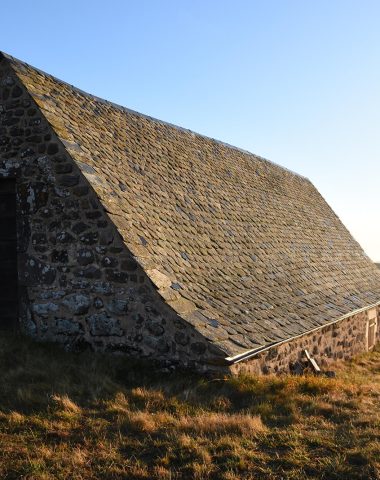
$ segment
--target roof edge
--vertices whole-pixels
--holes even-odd
[[[252,358],[261,353],[267,351],[272,348],[279,346],[283,344],[317,331],[328,326],[335,324],[345,319],[369,309],[376,307],[380,305],[380,301],[360,308],[350,312],[332,321],[308,331],[280,341],[254,349],[243,352],[232,357],[226,357],[225,360],[228,364],[230,366]]]
[[[298,173],[266,158],[239,147],[235,146],[223,141],[194,131],[181,126],[147,115],[113,102],[87,92],[75,86],[48,73],[4,52],[0,51],[0,58],[5,58],[12,62],[16,62],[22,65],[33,69],[42,75],[47,76],[58,82],[68,86],[77,93],[87,96],[98,102],[111,106],[126,113],[129,113],[157,123],[165,125],[186,133],[209,140],[217,144],[251,156],[261,161],[281,169],[295,176],[312,183],[309,178]]]

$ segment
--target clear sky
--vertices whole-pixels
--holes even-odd
[[[380,0],[138,0],[19,0],[1,3],[0,49],[85,90],[136,110],[185,127],[256,153],[310,178],[372,259],[380,260]]]

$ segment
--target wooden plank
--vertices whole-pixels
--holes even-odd
[[[310,354],[306,348],[304,351],[304,352],[307,359],[310,364],[315,372],[320,373],[321,371],[320,367],[319,366],[315,360]]]

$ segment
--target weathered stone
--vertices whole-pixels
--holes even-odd
[[[102,230],[99,237],[99,243],[102,245],[110,245],[114,239],[115,233],[113,229],[112,228],[109,228]]]
[[[35,154],[35,150],[29,146],[21,151],[21,158],[24,158],[29,157]]]
[[[91,303],[89,296],[82,294],[70,294],[63,299],[62,304],[68,308],[74,315],[79,315],[87,313],[90,307]]]
[[[150,333],[155,336],[161,336],[164,334],[165,330],[163,326],[157,322],[152,322],[154,323],[148,323],[147,326]]]
[[[96,243],[98,241],[99,235],[97,232],[87,232],[80,236],[80,241],[84,244],[88,245],[92,245]]]
[[[77,255],[77,261],[79,265],[84,266],[88,265],[94,262],[95,259],[93,251],[89,249],[85,248],[82,248],[78,250]]]
[[[91,286],[91,292],[99,294],[108,295],[110,295],[114,293],[114,289],[111,283],[107,282],[94,282]]]
[[[70,281],[71,285],[75,288],[84,289],[89,289],[91,284],[90,283],[89,281],[82,278],[75,278]]]
[[[47,317],[50,314],[57,311],[59,307],[58,306],[57,304],[49,302],[50,303],[41,303],[33,304],[32,309],[34,313],[38,315],[43,317]]]
[[[109,316],[104,312],[99,312],[86,317],[86,319],[89,325],[90,331],[93,336],[107,336],[111,335],[120,336],[125,332],[120,328],[119,321]]]
[[[98,268],[95,266],[91,265],[86,267],[82,269],[76,270],[77,275],[78,275],[85,278],[94,279],[100,279],[102,275],[102,271]]]
[[[178,345],[184,346],[188,345],[188,344],[190,340],[189,335],[188,335],[181,331],[177,331],[179,332],[176,332],[174,338],[176,343],[180,344]]]
[[[103,307],[104,305],[103,300],[99,297],[95,297],[93,303],[93,304],[96,309],[99,309]]]
[[[61,198],[65,198],[69,197],[70,193],[68,189],[64,187],[59,187],[58,185],[54,185],[54,192],[56,196]]]
[[[78,322],[76,322],[72,320],[64,318],[58,318],[55,322],[55,330],[57,334],[70,335],[76,335],[80,333],[83,333],[83,326]]]
[[[121,299],[114,298],[110,301],[106,305],[107,310],[114,314],[118,315],[122,315],[127,313],[128,311],[128,306],[129,302],[125,300]]]
[[[34,257],[23,254],[19,256],[19,275],[21,284],[29,286],[51,285],[54,281],[56,277],[56,269],[50,265]]]
[[[15,80],[14,80],[13,76],[9,75],[6,75],[1,81],[1,85],[12,86],[15,84]]]
[[[103,267],[112,267],[112,268],[117,266],[118,264],[118,262],[116,258],[108,256],[104,256],[101,263]]]
[[[21,213],[32,214],[38,211],[42,207],[46,206],[49,197],[48,188],[46,184],[42,182],[31,182],[27,183],[21,183],[18,188],[20,203]]]
[[[39,298],[44,300],[53,299],[55,300],[63,298],[66,294],[66,291],[64,290],[45,290],[40,293]]]
[[[61,231],[56,235],[56,239],[58,243],[64,244],[68,244],[73,242],[74,238],[69,232],[65,231]]]

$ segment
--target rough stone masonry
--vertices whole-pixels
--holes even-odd
[[[36,105],[6,64],[0,63],[1,100],[0,108],[1,128],[1,152],[0,177],[17,179],[17,213],[19,296],[19,316],[22,328],[30,335],[41,340],[56,340],[71,349],[82,349],[87,346],[104,351],[121,351],[135,355],[152,356],[159,360],[171,359],[173,363],[192,364],[196,355],[199,364],[220,353],[160,299],[154,286],[129,252],[91,187],[45,120]]]

